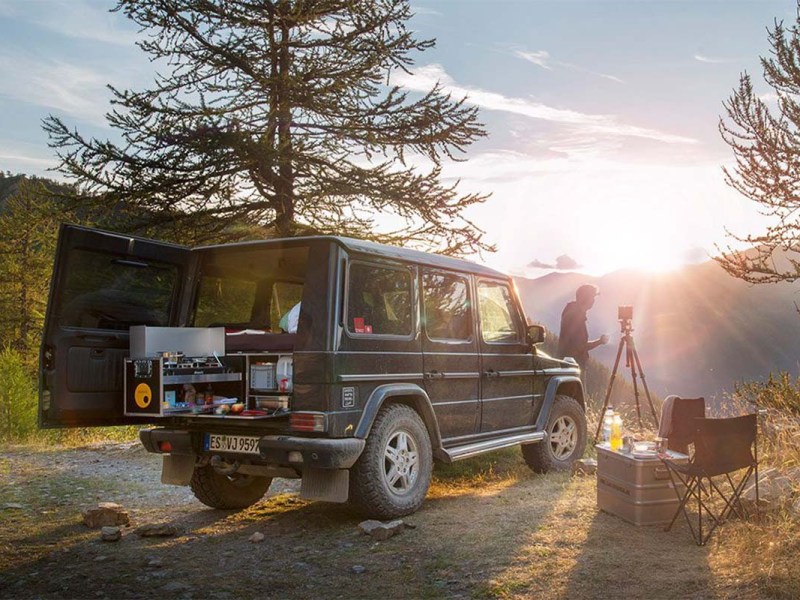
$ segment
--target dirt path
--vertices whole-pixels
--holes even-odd
[[[194,499],[188,488],[160,485],[160,460],[134,444],[115,444],[82,449],[40,450],[13,448],[0,452],[0,598],[368,598],[507,597],[578,598],[656,598],[761,597],[759,588],[718,557],[719,547],[697,548],[682,527],[667,534],[656,528],[636,528],[596,510],[594,480],[563,475],[533,476],[523,465],[516,450],[438,470],[424,509],[406,520],[417,527],[382,543],[358,533],[359,518],[341,506],[298,500],[295,481],[276,480],[267,498],[243,512],[209,510]],[[133,526],[154,522],[170,522],[181,527],[182,535],[167,539],[139,538],[128,529],[119,543],[100,542],[98,532],[81,525],[80,510],[99,501],[114,501],[130,510]],[[247,539],[257,530],[266,536],[264,543],[252,544]]]

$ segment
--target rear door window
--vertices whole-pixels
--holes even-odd
[[[94,329],[126,330],[133,325],[168,326],[176,292],[179,270],[177,266],[150,260],[146,261],[122,259],[109,254],[83,249],[75,249],[70,252],[65,270],[66,276],[62,289],[58,322],[58,326]]]
[[[454,275],[431,272],[426,272],[423,276],[423,283],[425,330],[428,338],[432,340],[459,341],[466,341],[472,338],[471,315],[467,279]]]
[[[255,281],[233,278],[206,276],[201,279],[199,290],[195,320],[195,327],[201,327],[231,325],[243,326],[250,322],[256,296],[257,285]]]
[[[353,334],[376,335],[411,336],[413,331],[412,299],[412,279],[410,270],[355,262],[350,264],[347,310],[347,331]]]

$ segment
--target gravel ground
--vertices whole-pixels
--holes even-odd
[[[611,591],[621,598],[760,598],[758,585],[742,576],[739,564],[719,560],[719,547],[697,548],[681,527],[667,534],[659,528],[635,528],[596,509],[594,478],[570,478],[563,474],[535,476],[526,469],[516,449],[438,469],[424,508],[405,520],[416,527],[381,543],[359,532],[360,519],[344,506],[299,500],[297,481],[275,480],[265,500],[241,512],[212,510],[199,503],[188,489],[160,484],[160,457],[148,454],[137,444],[106,444],[77,449],[37,449],[14,447],[0,451],[0,598],[371,598],[606,598]],[[119,542],[101,542],[99,532],[81,524],[81,510],[102,501],[117,502],[129,511],[132,521]],[[169,523],[178,527],[181,534],[170,538],[139,538],[132,529],[145,523]],[[261,544],[248,541],[256,531],[266,536]]]

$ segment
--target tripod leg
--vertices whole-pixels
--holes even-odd
[[[627,342],[627,357],[628,366],[630,366],[631,372],[632,382],[634,390],[635,404],[636,408],[638,425],[641,430],[642,426],[642,422],[640,404],[640,396],[637,381],[637,374],[635,362],[635,346],[632,337],[629,335],[626,336]]]
[[[657,429],[660,429],[660,423],[647,385],[645,375],[638,354],[634,346],[633,352],[635,361],[640,374],[646,397]]]
[[[609,402],[614,382],[617,372],[621,356],[624,343],[624,339],[621,339],[618,348],[614,364],[604,400],[599,416],[597,429],[594,438],[594,443],[597,443],[602,426],[604,413],[608,407]]]

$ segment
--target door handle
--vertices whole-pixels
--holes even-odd
[[[493,369],[489,369],[485,371],[484,372],[484,376],[488,378],[497,377],[501,376],[499,372]]]
[[[425,372],[424,374],[424,378],[427,379],[443,379],[445,375],[443,372],[440,372],[436,370],[431,370],[433,371]]]

